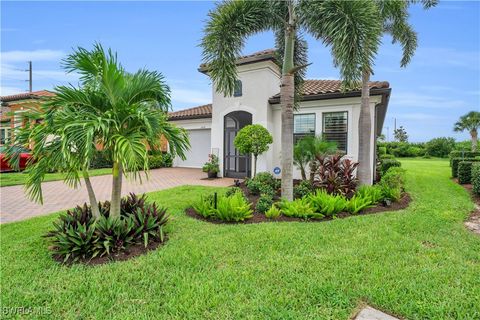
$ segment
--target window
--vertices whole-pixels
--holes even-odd
[[[235,83],[234,93],[234,97],[238,97],[242,96],[242,82],[240,80],[236,80]]]
[[[294,143],[295,143],[302,138],[306,136],[314,136],[315,134],[315,114],[295,114],[294,117]]]
[[[336,142],[338,149],[346,153],[347,153],[347,142],[348,120],[348,114],[345,110],[345,112],[337,112],[323,113],[323,136],[327,141]]]
[[[1,127],[0,130],[0,144],[3,145],[8,143],[8,141],[11,137],[11,128],[9,127]]]

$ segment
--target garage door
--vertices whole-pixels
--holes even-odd
[[[180,167],[184,167],[201,168],[208,160],[208,156],[211,151],[211,129],[201,129],[199,130],[187,130],[189,134],[191,148],[186,153],[186,160],[182,160],[177,157],[175,162],[176,166]]]

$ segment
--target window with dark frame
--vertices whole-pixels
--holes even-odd
[[[234,93],[234,97],[238,97],[242,96],[242,84],[241,80],[236,80],[235,83]]]
[[[296,143],[301,139],[307,136],[315,136],[315,120],[316,116],[313,112],[312,114],[295,114],[294,117],[294,143]]]
[[[347,143],[348,135],[347,137],[348,129],[348,114],[345,110],[344,112],[333,112],[323,113],[323,138],[328,141],[335,142],[337,143],[337,148],[343,152],[347,153]]]

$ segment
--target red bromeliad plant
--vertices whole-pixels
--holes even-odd
[[[317,156],[319,166],[315,176],[314,186],[316,187],[325,189],[329,194],[340,194],[350,198],[355,192],[358,181],[356,177],[355,171],[359,163],[354,162],[349,159],[344,159],[342,154],[333,155],[325,157],[321,156]]]

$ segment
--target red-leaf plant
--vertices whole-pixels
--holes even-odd
[[[330,194],[340,194],[349,197],[354,195],[358,182],[355,171],[359,163],[354,162],[349,159],[345,158],[340,153],[335,155],[327,156],[316,156],[319,164],[317,172],[316,172],[314,185],[319,188],[323,188]]]

